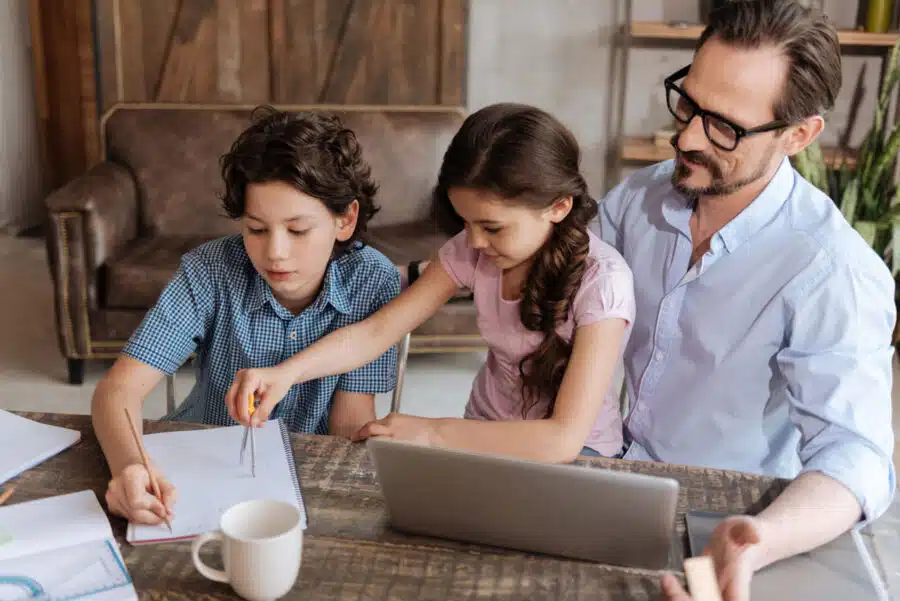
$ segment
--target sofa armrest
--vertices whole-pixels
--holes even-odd
[[[98,306],[97,291],[97,273],[100,266],[136,237],[138,223],[137,190],[134,178],[125,168],[105,161],[52,193],[44,200],[49,214],[49,229],[46,239],[50,270],[54,284],[55,310],[59,342],[62,353],[68,358],[88,358],[94,353],[90,332],[90,310]]]
[[[46,198],[45,203],[51,216],[63,214],[79,214],[84,221],[87,265],[96,270],[109,258],[137,236],[138,222],[138,197],[135,179],[127,169],[112,162],[101,162],[82,175],[53,192]]]

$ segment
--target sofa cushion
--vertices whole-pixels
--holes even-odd
[[[167,236],[139,239],[121,254],[107,263],[104,281],[106,307],[116,309],[135,309],[146,310],[152,307],[176,270],[183,255],[211,238],[206,237],[190,236],[177,237]]]
[[[104,138],[107,158],[133,171],[138,186],[141,234],[146,237],[203,235],[210,238],[235,232],[235,223],[224,217],[220,204],[222,187],[219,160],[243,129],[249,124],[250,110],[241,108],[145,105],[133,106],[124,105],[112,111],[104,121]],[[465,118],[462,109],[438,107],[347,107],[332,109],[356,135],[380,188],[376,200],[381,208],[371,225],[404,223],[425,218],[430,212],[430,197],[443,155],[452,137]],[[316,110],[332,110],[318,106]]]
[[[440,232],[432,221],[422,221],[416,223],[372,228],[367,239],[372,246],[382,252],[396,265],[405,265],[414,260],[422,261],[435,259],[442,244],[448,240],[448,236]],[[419,336],[478,335],[474,303],[467,294],[456,298],[442,307],[438,312],[419,327],[414,333]]]
[[[439,231],[432,221],[423,220],[410,223],[377,227],[371,227],[365,238],[367,242],[386,256],[396,265],[404,265],[415,260],[423,261],[435,258],[440,247],[448,240],[448,236]]]

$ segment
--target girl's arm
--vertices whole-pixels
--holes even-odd
[[[572,353],[556,401],[552,415],[548,419],[505,421],[489,421],[462,419],[429,419],[394,414],[382,420],[370,423],[357,434],[356,440],[373,436],[388,436],[454,448],[516,456],[524,458],[550,462],[570,462],[578,456],[599,414],[600,408],[612,381],[626,327],[626,321],[619,318],[609,318],[577,328],[575,333]]]
[[[370,363],[439,310],[456,292],[458,287],[439,261],[432,261],[415,283],[366,319],[334,331],[275,367],[239,371],[226,396],[226,403],[232,416],[243,425],[251,422],[246,401],[252,393],[258,393],[259,404],[252,423],[263,422],[293,384],[348,372]]]

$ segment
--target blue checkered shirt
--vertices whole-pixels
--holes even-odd
[[[239,234],[210,241],[184,255],[174,276],[124,347],[123,352],[170,375],[195,352],[196,383],[181,406],[166,418],[218,425],[234,425],[223,400],[239,369],[275,366],[332,331],[364,319],[400,293],[399,273],[386,257],[373,248],[359,244],[329,263],[319,295],[307,309],[295,316],[276,301],[270,287],[254,269]],[[376,360],[354,371],[294,385],[270,416],[282,419],[292,432],[328,433],[328,415],[335,390],[373,394],[392,390],[395,383],[396,346]]]

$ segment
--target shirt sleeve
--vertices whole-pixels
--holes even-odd
[[[607,262],[599,262],[592,265],[583,276],[581,284],[572,305],[575,328],[612,318],[625,319],[629,326],[633,323],[636,309],[632,273],[623,261],[621,265],[612,265]]]
[[[477,265],[478,251],[469,246],[465,229],[445,243],[439,251],[439,259],[444,269],[459,288],[472,290],[474,285],[474,277]]]
[[[630,192],[626,182],[622,182],[609,191],[605,197],[598,202],[598,216],[591,226],[591,230],[602,240],[613,247],[621,253],[624,253],[621,232],[621,222],[623,218],[623,211]]]
[[[122,353],[145,363],[167,374],[172,374],[184,363],[203,341],[212,322],[215,310],[215,288],[207,266],[195,253],[183,256],[180,265],[154,305],[147,313],[124,347]]]
[[[371,362],[359,368],[341,375],[337,388],[343,391],[370,394],[375,394],[391,391],[396,385],[397,345],[394,345],[378,358]],[[392,266],[387,276],[383,278],[374,292],[372,301],[369,306],[368,313],[362,317],[363,319],[373,314],[400,294],[400,279],[398,271]]]
[[[838,267],[837,271],[818,267],[816,280],[804,286],[789,297],[803,300],[788,309],[791,320],[787,345],[777,356],[778,367],[787,379],[791,418],[801,433],[799,453],[803,472],[818,471],[841,482],[857,497],[863,512],[863,522],[867,523],[878,518],[892,502],[895,484],[895,468],[892,461],[893,445],[891,385],[893,349],[891,339],[895,316],[893,279],[882,264],[875,269],[862,265]]]

